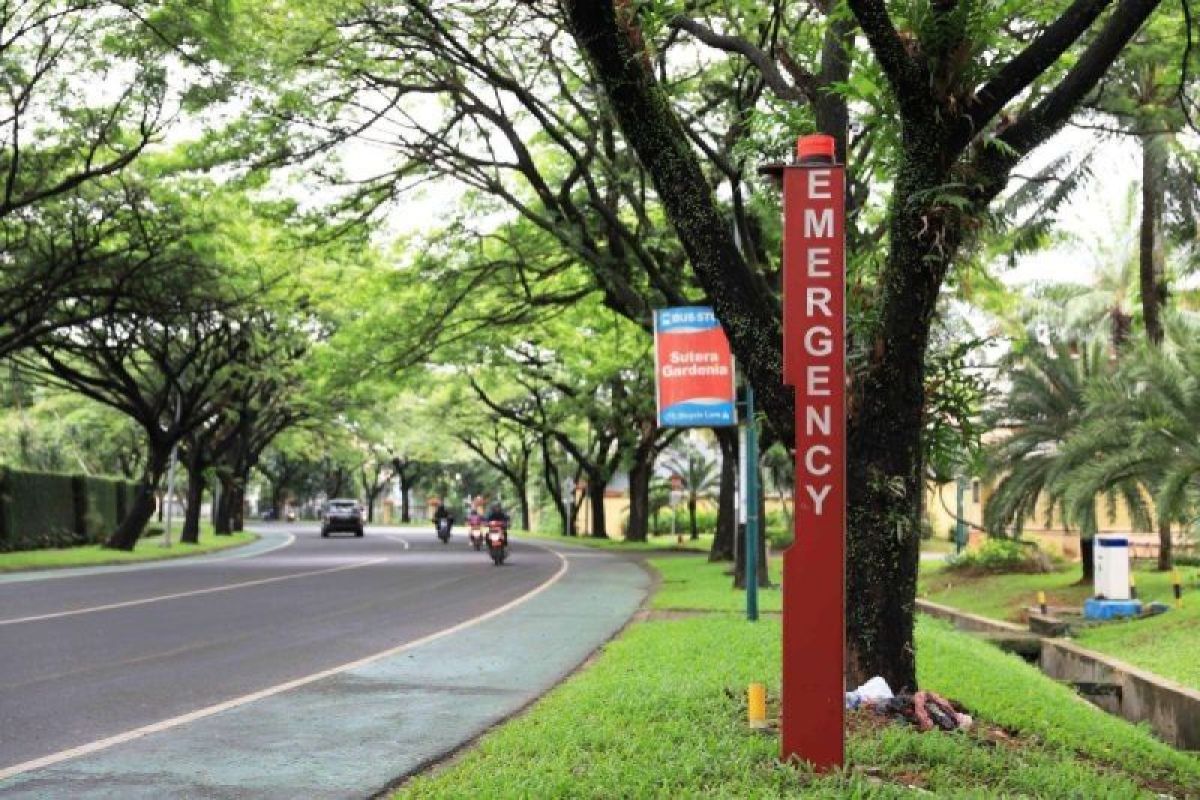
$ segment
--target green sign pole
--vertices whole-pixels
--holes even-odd
[[[965,495],[968,485],[968,481],[965,475],[959,475],[956,480],[956,518],[955,537],[956,553],[961,554],[967,543],[967,524],[965,518]]]
[[[760,534],[758,500],[759,496],[758,481],[758,450],[757,429],[755,419],[753,389],[747,381],[746,388],[745,452],[746,466],[745,496],[746,510],[745,537],[746,579],[746,608],[747,620],[758,621],[758,564],[757,559],[759,547],[758,543]]]

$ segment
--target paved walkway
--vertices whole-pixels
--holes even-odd
[[[563,558],[563,568],[546,582],[489,616],[475,617],[408,642],[325,677],[177,725],[0,781],[0,798],[190,798],[363,798],[449,753],[550,689],[624,625],[643,600],[651,579],[640,566],[619,556],[552,546]]]

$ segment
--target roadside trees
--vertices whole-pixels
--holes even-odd
[[[1008,5],[944,2],[909,7],[901,14],[880,0],[849,0],[849,19],[840,5],[828,18],[826,48],[814,76],[818,128],[845,141],[846,116],[821,119],[820,96],[838,94],[838,81],[819,81],[829,71],[849,72],[850,29],[858,25],[874,60],[863,69],[880,71],[888,89],[872,99],[895,110],[901,130],[879,146],[888,148],[894,178],[886,212],[886,253],[875,282],[871,319],[856,335],[867,356],[854,377],[848,435],[848,594],[857,600],[847,619],[851,682],[882,674],[893,685],[916,685],[912,632],[923,474],[921,438],[924,410],[924,356],[940,288],[993,200],[1005,188],[1013,166],[1060,128],[1099,82],[1128,41],[1160,4],[1157,0],[1123,0],[1106,16],[1109,3],[1084,0],[1026,16]],[[707,183],[672,102],[652,67],[645,20],[628,4],[564,2],[580,47],[586,53],[624,134],[648,171],[692,264],[753,383],[767,415],[782,438],[791,439],[792,404],[779,382],[780,348],[777,303],[759,291]],[[736,51],[766,61],[765,77],[776,62],[747,37],[735,37]],[[1018,18],[1020,37],[1010,37],[1008,21]],[[1056,66],[1069,52],[1069,68]]]
[[[46,0],[42,2],[4,3],[0,11],[0,180],[0,356],[29,345],[44,333],[91,318],[98,310],[97,302],[75,303],[77,296],[114,301],[112,272],[133,273],[143,267],[120,235],[111,235],[114,217],[127,215],[133,199],[122,194],[137,190],[116,180],[142,159],[148,145],[161,137],[182,106],[194,110],[220,94],[221,70],[211,68],[197,43],[209,24],[221,16],[220,3],[201,10],[145,0]]]
[[[244,345],[245,323],[211,309],[189,309],[166,314],[101,319],[56,333],[37,345],[33,355],[19,356],[23,368],[38,372],[47,382],[71,389],[125,413],[140,425],[145,435],[146,455],[141,477],[142,487],[127,515],[105,545],[117,549],[132,550],[154,509],[154,492],[166,471],[171,450],[185,435],[207,421],[233,388],[231,374]]]

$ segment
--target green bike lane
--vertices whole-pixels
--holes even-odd
[[[651,581],[641,565],[617,555],[554,544],[562,565],[552,577],[522,596],[475,617],[382,652],[237,700],[112,738],[90,753],[85,748],[56,762],[0,781],[0,798],[365,798],[448,754],[543,694],[622,628],[643,601]]]

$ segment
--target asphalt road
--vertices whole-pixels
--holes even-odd
[[[312,527],[272,525],[296,537],[288,545],[251,557],[176,562],[155,568],[81,574],[51,579],[0,583],[0,795],[22,783],[3,780],[6,772],[70,750],[110,739],[227,702],[327,672],[475,620],[554,582],[566,572],[566,558],[541,546],[514,541],[510,563],[497,569],[484,554],[469,549],[460,531],[444,546],[427,530],[372,530],[366,537],[321,539]],[[582,657],[624,620],[618,619],[569,644]],[[491,707],[462,738],[503,713]],[[515,669],[531,654],[515,651],[505,669]],[[55,796],[57,789],[51,779],[32,796]],[[580,580],[591,564],[582,558],[573,579]],[[191,785],[192,796],[209,796],[202,783]],[[271,796],[271,792],[235,792],[231,796]],[[620,613],[627,617],[637,603],[623,602]],[[40,768],[21,770],[23,778],[38,777]],[[364,786],[382,780],[378,769]],[[237,741],[224,741],[223,749],[237,749]],[[111,796],[133,795],[112,787]]]

